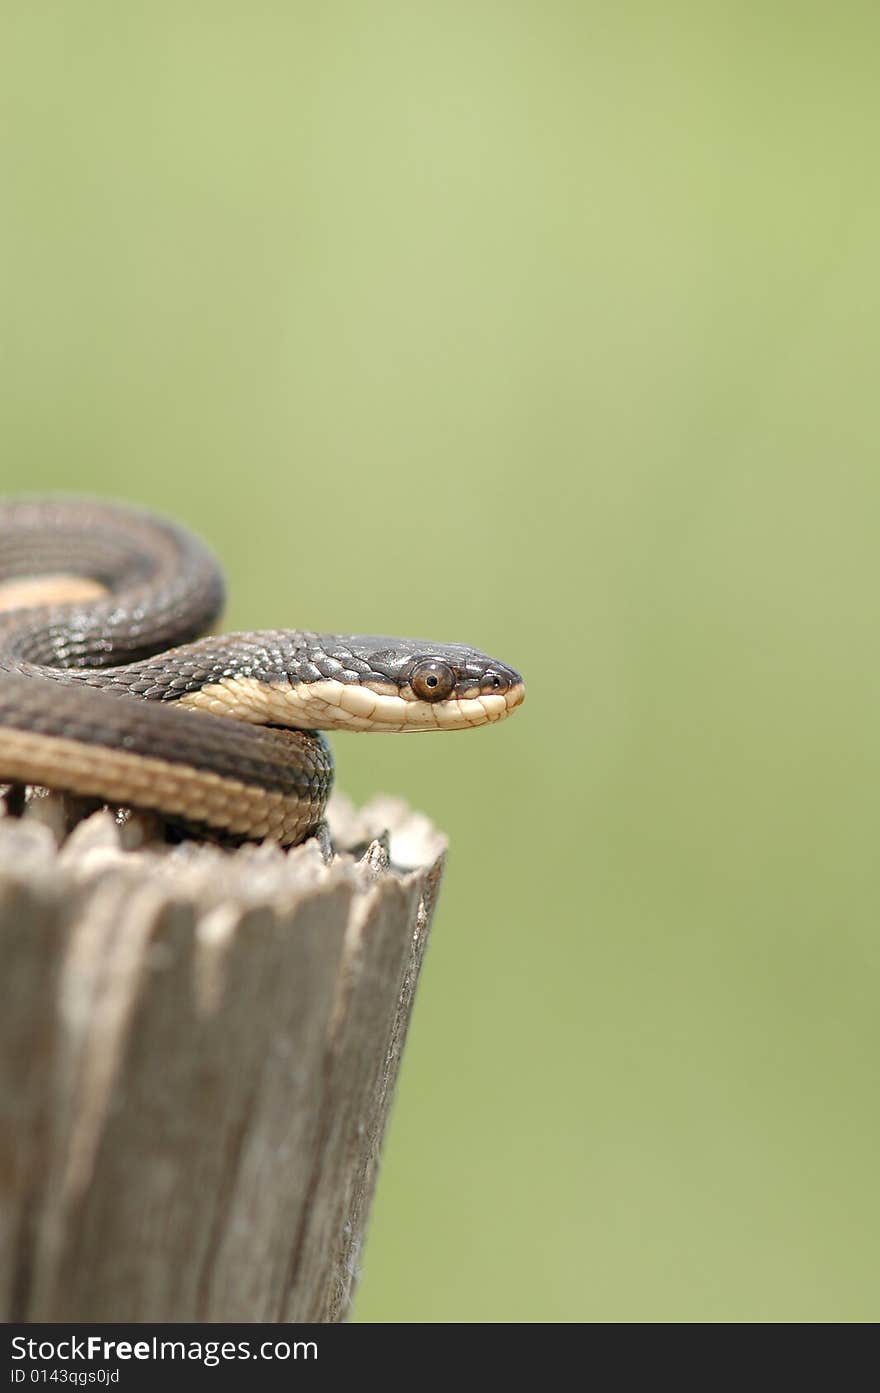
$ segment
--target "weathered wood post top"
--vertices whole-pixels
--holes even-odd
[[[342,798],[331,801],[328,834],[287,853],[267,844],[230,851],[193,841],[167,846],[151,819],[84,811],[70,798],[12,789],[0,801],[0,947],[4,983],[0,1033],[0,1311],[5,1321],[331,1321],[345,1319],[360,1268],[362,1243],[390,1104],[444,859],[445,841],[424,818],[385,798],[356,813]]]

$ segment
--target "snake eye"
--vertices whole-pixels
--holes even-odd
[[[454,689],[455,678],[451,667],[442,660],[428,659],[417,663],[410,676],[410,685],[417,698],[430,702],[440,701],[448,697]]]

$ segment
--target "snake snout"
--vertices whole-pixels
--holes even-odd
[[[493,693],[504,694],[516,687],[523,685],[523,680],[520,674],[514,670],[500,665],[496,665],[489,668],[482,674],[479,684],[481,693]]]
[[[493,659],[488,662],[480,673],[477,684],[480,695],[495,695],[504,696],[508,711],[520,704],[524,697],[524,683],[521,674],[511,667]]]

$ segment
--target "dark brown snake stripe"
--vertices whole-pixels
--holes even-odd
[[[206,834],[239,840],[268,838],[290,845],[309,835],[321,821],[334,770],[322,729],[406,731],[464,728],[502,719],[523,700],[522,678],[511,668],[468,646],[366,635],[324,634],[298,630],[239,633],[198,639],[223,608],[224,586],[216,561],[202,543],[175,525],[132,507],[80,499],[0,500],[0,780],[43,784],[119,804],[146,809]]]

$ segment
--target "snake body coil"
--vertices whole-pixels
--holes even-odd
[[[0,502],[0,780],[34,783],[151,811],[206,833],[240,840],[267,838],[288,846],[311,834],[322,818],[333,775],[332,758],[321,729],[409,731],[464,728],[502,719],[523,700],[523,682],[516,671],[464,645],[305,631],[262,631],[197,638],[217,617],[225,597],[222,576],[212,555],[184,530],[133,508],[71,499]]]

